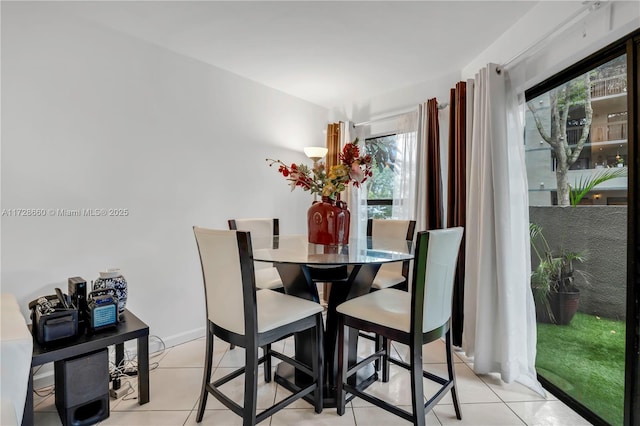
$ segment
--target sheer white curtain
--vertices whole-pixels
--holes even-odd
[[[367,218],[367,202],[366,183],[359,188],[349,185],[346,191],[346,201],[348,204],[351,216],[350,227],[350,235],[363,237],[366,236]],[[348,142],[353,142],[357,136],[359,140],[358,145],[361,153],[366,152],[365,143],[365,136],[361,129],[356,128],[352,122],[348,121],[340,123],[340,132],[341,138],[340,142],[341,150]]]
[[[518,101],[519,86],[505,69],[498,75],[496,64],[489,64],[467,83],[468,102],[472,102],[471,142],[468,146],[468,173],[465,280],[463,350],[474,359],[474,371],[480,374],[499,372],[504,382],[518,381],[545,396],[544,391],[537,380],[535,371],[536,341],[536,328],[534,304],[530,286],[530,253],[528,227],[527,179],[524,158],[522,111],[523,105],[522,98]]]
[[[366,152],[365,139],[382,135],[396,134],[397,152],[395,166],[392,213],[392,218],[413,220],[417,218],[419,170],[420,164],[419,156],[418,135],[420,113],[419,106],[415,110],[396,117],[374,120],[365,124],[356,126],[349,122],[344,123],[344,132],[341,126],[341,146],[358,136],[361,152]],[[365,184],[360,189],[349,187],[347,196],[351,212],[351,225],[350,234],[364,236],[366,235],[367,212],[367,192]]]
[[[417,212],[418,176],[418,110],[405,114],[397,120],[396,146],[397,150],[397,155],[395,165],[393,196],[392,215],[392,219],[409,220],[415,220]]]

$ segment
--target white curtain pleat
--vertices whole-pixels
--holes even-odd
[[[367,203],[366,184],[358,188],[351,184],[347,187],[345,200],[349,208],[351,216],[350,225],[350,236],[365,237],[367,224]],[[366,152],[365,143],[365,139],[361,133],[354,126],[352,122],[349,121],[345,122],[340,122],[340,144],[341,150],[348,142],[353,142],[357,136],[359,140],[358,145],[361,153]]]
[[[527,182],[523,148],[523,129],[520,117],[516,87],[504,71],[500,74],[496,73],[497,65],[490,64],[478,72],[467,92],[472,103],[471,142],[468,147],[469,165],[468,173],[465,280],[463,350],[474,359],[474,371],[479,374],[498,372],[504,382],[518,381],[541,394],[546,394],[536,377],[535,362],[536,323],[533,299],[530,287],[530,254],[528,224]]]
[[[416,214],[416,204],[418,165],[418,111],[405,114],[397,120],[397,127],[396,140],[397,154],[395,166],[393,198],[392,213],[392,219],[403,220],[415,220]]]
[[[417,143],[417,155],[416,194],[415,213],[414,220],[416,220],[416,232],[426,230],[427,205],[426,198],[427,193],[426,189],[427,151],[424,143]],[[425,136],[428,132],[426,116],[426,107],[421,104],[418,107],[418,121],[417,125],[418,133],[417,135],[418,141],[425,141]]]

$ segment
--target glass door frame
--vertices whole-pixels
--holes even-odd
[[[636,30],[619,40],[587,57],[561,72],[525,91],[526,100],[532,99],[568,81],[581,75],[587,70],[594,68],[624,54],[627,54],[627,100],[628,122],[628,196],[627,241],[627,290],[625,358],[624,425],[630,426],[640,424],[640,141],[640,30]],[[606,421],[539,374],[539,380],[547,390],[595,425],[609,425]]]

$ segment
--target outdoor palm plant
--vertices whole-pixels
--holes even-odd
[[[559,307],[553,306],[555,294],[580,294],[574,283],[574,262],[583,262],[587,259],[584,254],[563,249],[557,252],[553,252],[542,231],[542,227],[530,222],[530,230],[531,246],[540,263],[531,274],[531,284],[535,302],[543,314],[547,316],[552,323],[561,323],[557,317]],[[577,299],[574,307],[577,311]],[[585,277],[585,273],[579,272]],[[566,322],[570,321],[570,317]]]

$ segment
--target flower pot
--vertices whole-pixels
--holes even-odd
[[[317,244],[330,245],[348,244],[349,237],[350,213],[345,202],[339,201],[335,201],[328,197],[322,197],[322,201],[315,201],[308,210],[307,218],[308,228],[308,242]]]
[[[578,289],[573,290],[575,291],[559,292],[553,292],[548,295],[549,310],[543,304],[536,304],[536,312],[537,322],[546,323],[561,325],[568,325],[574,316],[578,309],[580,293]]]

